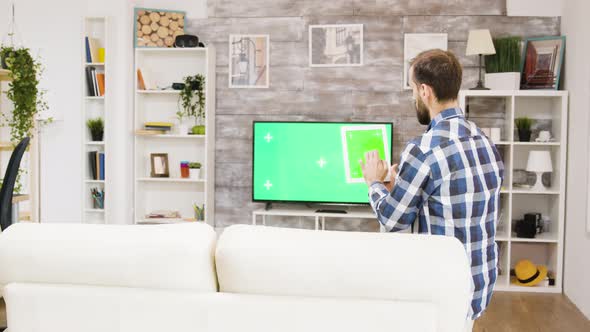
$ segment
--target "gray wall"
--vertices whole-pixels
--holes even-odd
[[[448,32],[449,47],[459,58],[464,67],[463,88],[470,88],[477,80],[476,57],[465,57],[466,40],[470,29],[489,28],[494,36],[519,35],[525,37],[555,35],[560,33],[560,18],[507,17],[505,0],[377,0],[371,1],[345,0],[208,0],[209,19],[191,20],[186,29],[217,48],[216,203],[216,227],[223,227],[236,223],[247,223],[251,221],[251,211],[262,206],[251,202],[251,121],[256,120],[341,120],[394,121],[394,161],[398,157],[407,141],[423,132],[424,128],[417,123],[411,104],[411,92],[402,90],[403,40],[404,33]],[[308,24],[364,23],[364,66],[351,68],[309,68],[308,63]],[[228,43],[229,35],[235,33],[270,34],[270,89],[228,89]],[[471,106],[471,114],[485,124],[503,122],[503,113],[497,110],[503,105],[493,103]],[[327,224],[328,229],[361,230],[377,230],[376,221],[347,221]],[[277,220],[277,224],[312,228],[312,220]]]

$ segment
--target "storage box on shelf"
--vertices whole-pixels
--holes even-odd
[[[213,225],[214,219],[214,175],[215,101],[215,51],[213,47],[203,48],[136,48],[135,53],[135,74],[134,122],[133,126],[135,151],[134,162],[135,183],[134,192],[134,223],[172,223],[196,220],[194,205],[205,208],[204,221]],[[195,119],[188,119],[187,130],[181,130],[176,115],[180,106],[178,90],[171,90],[172,83],[182,83],[184,77],[202,74],[205,78],[204,95],[205,93],[205,134],[193,135],[187,133],[195,123]],[[151,177],[151,163],[150,154],[165,153],[168,158],[169,177]],[[198,179],[181,177],[181,161],[198,162],[203,165]],[[149,122],[172,123],[172,128],[156,132],[145,130],[145,124]],[[168,218],[146,218],[153,211],[179,212],[180,217]],[[137,71],[141,71],[143,82],[139,82]]]
[[[568,96],[567,91],[542,90],[499,90],[479,91],[465,90],[460,92],[459,102],[462,109],[469,109],[470,120],[475,122],[480,127],[500,127],[502,132],[501,141],[495,143],[504,159],[505,169],[505,178],[500,201],[501,221],[497,227],[496,239],[500,252],[498,265],[502,271],[497,280],[496,290],[503,291],[548,292],[562,292],[562,274],[563,258],[565,191],[567,134]],[[555,281],[555,285],[543,285],[532,287],[518,286],[510,272],[520,259],[527,259],[539,265],[546,265],[550,275]],[[545,188],[538,190],[531,188],[537,175],[527,172],[530,151],[548,151],[551,159],[552,172],[544,175]],[[527,213],[537,213],[549,220],[543,233],[536,234],[534,238],[517,237],[515,230],[518,220],[522,220]],[[529,142],[520,142],[514,119],[527,117],[533,120],[532,135]],[[537,141],[540,130],[549,130],[553,139],[547,141]]]
[[[106,80],[109,72],[108,59],[108,17],[85,17],[83,30],[81,39],[82,43],[82,66],[81,71],[84,83],[82,92],[83,100],[82,133],[82,161],[83,169],[82,190],[83,196],[82,221],[88,223],[107,223],[109,215],[108,211],[109,205],[107,192],[109,173],[107,168],[108,162],[108,96]],[[87,124],[88,120],[102,118],[104,128],[102,140],[92,136]],[[89,155],[94,152],[98,153],[98,159]]]

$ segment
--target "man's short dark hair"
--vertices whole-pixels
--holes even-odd
[[[443,102],[456,100],[461,86],[462,78],[462,67],[455,55],[451,52],[438,49],[433,49],[421,53],[414,58],[411,62],[411,66],[413,69],[413,80],[416,85],[425,84],[431,87],[434,91],[435,96],[439,102]]]

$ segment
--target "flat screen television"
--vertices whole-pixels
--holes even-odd
[[[391,164],[393,128],[393,123],[355,122],[291,122],[253,121],[253,132],[252,197],[254,202],[293,202],[344,205],[357,205],[368,204],[368,190],[363,178],[359,160],[364,158],[364,153],[371,150],[378,150],[381,158]]]

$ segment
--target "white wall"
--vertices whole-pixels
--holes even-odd
[[[563,4],[568,1],[573,1],[571,0],[507,0],[506,4],[507,6],[507,15],[512,16],[547,16],[551,17],[556,16],[562,16]]]
[[[133,7],[142,7],[184,10],[189,18],[206,18],[206,0],[177,0],[172,3],[165,0],[134,0],[130,1],[112,0],[93,1],[65,0],[17,0],[16,5],[16,19],[20,34],[26,46],[32,49],[34,54],[39,54],[46,69],[41,84],[42,88],[48,89],[48,100],[51,114],[57,121],[46,127],[41,135],[41,222],[80,222],[82,210],[82,150],[81,146],[82,132],[81,96],[82,74],[82,24],[84,16],[109,16],[111,27],[108,55],[110,77],[107,82],[109,91],[109,139],[111,143],[109,157],[110,173],[108,193],[112,202],[110,220],[115,223],[130,223],[132,204],[132,179],[133,145],[131,125],[133,116],[132,100],[133,68]],[[6,31],[10,0],[0,0],[0,34],[4,35]]]
[[[562,34],[566,36],[565,79],[565,89],[569,90],[570,96],[570,101],[568,151],[568,172],[566,214],[566,229],[564,273],[564,285],[566,294],[589,319],[590,317],[590,264],[588,264],[588,254],[590,254],[590,234],[586,232],[588,182],[588,140],[590,102],[590,63],[587,56],[590,51],[590,43],[586,35],[590,29],[590,21],[587,16],[590,11],[590,2],[586,0],[566,0],[562,18]]]

